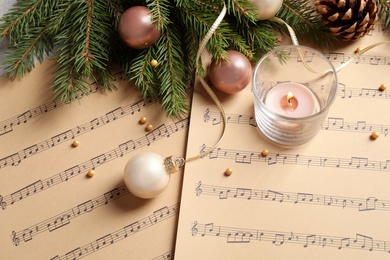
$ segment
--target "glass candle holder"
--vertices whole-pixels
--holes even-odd
[[[275,48],[261,58],[254,68],[252,79],[252,88],[254,95],[254,106],[257,125],[264,135],[272,141],[282,146],[297,146],[305,143],[312,139],[319,131],[337,94],[338,83],[337,74],[331,62],[321,53],[311,48],[297,45],[288,45]]]

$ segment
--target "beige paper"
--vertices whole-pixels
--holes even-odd
[[[227,114],[228,122],[226,135],[218,148],[202,159],[188,163],[185,168],[179,223],[175,254],[176,259],[386,259],[390,257],[390,225],[388,221],[390,208],[390,141],[389,137],[390,119],[388,112],[390,105],[390,90],[382,92],[377,89],[383,82],[390,86],[390,45],[383,45],[366,53],[358,60],[339,72],[339,88],[338,95],[319,134],[310,142],[297,148],[285,149],[276,146],[267,140],[255,125],[252,91],[248,88],[235,95],[218,94]],[[222,127],[220,113],[199,83],[194,91],[187,155],[191,157],[213,146],[221,135]],[[380,25],[376,30],[359,41],[347,43],[326,54],[334,65],[338,66],[352,56],[357,47],[364,47],[376,42],[390,39],[390,31],[384,32]],[[380,138],[374,141],[369,138],[372,131],[379,131]],[[228,177],[223,174],[227,168],[233,168],[233,174]],[[263,149],[269,149],[268,157],[260,156]]]
[[[52,77],[50,69],[53,63],[46,61],[20,81],[11,81],[5,77],[0,79],[0,229],[1,259],[110,259],[172,259],[173,253],[179,206],[182,172],[172,175],[168,189],[155,199],[147,200],[136,198],[127,191],[122,178],[123,170],[127,161],[134,155],[144,151],[152,151],[165,156],[184,156],[188,127],[188,118],[174,120],[161,112],[160,104],[150,99],[143,99],[135,87],[130,86],[116,74],[118,91],[104,94],[97,91],[96,84],[92,85],[90,95],[83,97],[70,105],[52,101]],[[147,117],[147,122],[155,126],[151,132],[145,132],[145,126],[137,122],[143,116]],[[87,178],[86,173],[91,169],[95,169],[95,177]],[[71,145],[74,140],[78,140],[81,144],[75,148]]]

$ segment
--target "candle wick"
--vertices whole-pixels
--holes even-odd
[[[294,96],[293,96],[292,92],[290,92],[287,94],[287,98],[288,106],[290,106],[291,108],[292,104],[292,100]]]

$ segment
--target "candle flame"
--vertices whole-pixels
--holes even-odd
[[[288,92],[287,97],[287,101],[290,106],[292,105],[291,100],[292,100],[294,96],[293,96],[292,92]]]

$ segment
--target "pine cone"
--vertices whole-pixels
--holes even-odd
[[[343,41],[355,40],[365,35],[374,28],[375,23],[378,19],[378,9],[375,0],[319,0],[315,2],[316,10],[322,17],[325,27],[329,28],[332,34],[340,36]]]

